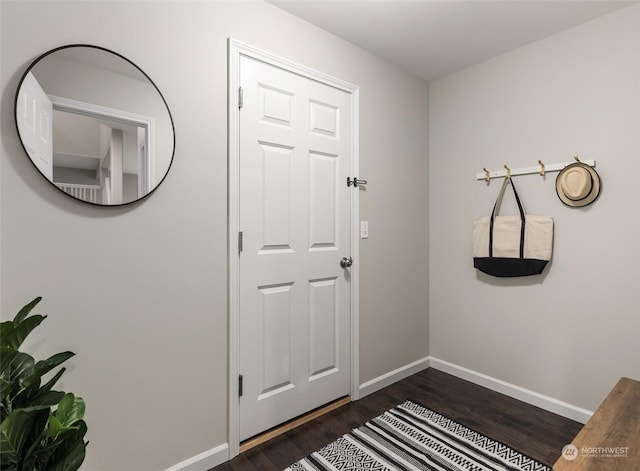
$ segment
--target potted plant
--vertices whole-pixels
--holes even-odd
[[[42,377],[76,354],[68,351],[56,354],[45,360],[37,361],[30,355],[19,350],[24,340],[47,316],[29,314],[42,298],[37,297],[19,311],[13,320],[0,323],[0,468],[5,471],[76,471],[83,462],[87,443],[83,440],[88,428],[83,419],[85,408],[84,400],[71,393],[52,389],[66,369],[61,367],[46,383],[42,384]]]

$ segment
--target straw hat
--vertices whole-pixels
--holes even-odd
[[[572,207],[580,207],[585,206],[595,201],[599,196],[601,189],[601,183],[599,175],[594,168],[581,162],[576,162],[564,168],[558,175],[556,181],[556,191],[561,201],[566,205]]]

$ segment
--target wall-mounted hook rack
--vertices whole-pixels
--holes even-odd
[[[539,165],[530,167],[518,168],[512,169],[505,165],[504,164],[505,170],[494,171],[490,171],[483,167],[483,173],[476,173],[476,180],[484,180],[488,182],[492,179],[497,178],[512,177],[517,175],[536,174],[543,176],[547,173],[552,172],[558,172],[567,166],[576,162],[577,161],[595,168],[597,162],[594,160],[580,160],[576,154],[573,162],[567,162],[551,164],[544,164],[541,160],[537,160]]]

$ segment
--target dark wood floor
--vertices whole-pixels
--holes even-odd
[[[562,447],[570,442],[581,428],[581,424],[431,368],[430,368],[338,409],[254,448],[209,471],[279,471],[385,411],[408,399],[419,403],[534,458],[551,467],[560,455]]]

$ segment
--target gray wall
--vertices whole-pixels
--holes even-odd
[[[1,318],[11,318],[19,307],[37,295],[45,296],[39,311],[50,316],[29,341],[29,350],[39,358],[67,348],[77,352],[61,385],[86,398],[90,445],[84,470],[161,470],[225,443],[227,439],[227,144],[227,37],[232,37],[360,86],[360,176],[371,183],[361,194],[361,217],[370,221],[370,238],[361,243],[360,384],[428,355],[427,249],[428,231],[428,85],[381,60],[263,2],[4,2],[0,2],[1,128],[0,161]],[[93,43],[119,52],[140,66],[164,93],[175,122],[177,144],[173,166],[166,181],[149,199],[125,208],[94,208],[66,197],[50,186],[32,167],[18,141],[13,120],[13,100],[20,76],[34,58],[53,47],[71,43]]]
[[[434,357],[592,411],[621,376],[640,377],[640,195],[640,6],[633,6],[430,83],[430,354]],[[490,213],[502,181],[494,181],[488,186],[474,177],[484,167],[499,171],[505,163],[514,168],[535,166],[540,158],[546,163],[571,161],[574,154],[596,161],[603,184],[601,197],[592,205],[578,210],[564,206],[555,194],[555,173],[542,177],[535,175],[516,177],[515,182],[529,213],[555,217],[554,258],[542,276],[519,279],[495,279],[476,272],[472,265],[471,220]]]

